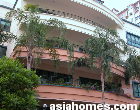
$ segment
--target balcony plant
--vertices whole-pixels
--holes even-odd
[[[86,58],[81,58],[83,57],[79,58],[74,61],[75,65],[75,66],[80,67],[87,66],[88,68],[88,63],[87,65],[88,62]]]
[[[26,12],[27,11],[31,11],[32,12],[39,11],[38,5],[28,4],[27,3],[24,7]]]

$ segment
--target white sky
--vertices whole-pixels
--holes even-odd
[[[114,8],[115,8],[120,11],[121,11],[126,8],[129,4],[134,3],[139,0],[102,0],[104,1],[104,5],[111,9]],[[14,4],[15,0],[0,0],[0,4],[2,4],[2,1],[12,3],[10,4]]]

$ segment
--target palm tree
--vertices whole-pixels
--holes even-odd
[[[18,21],[20,25],[20,29],[22,33],[18,38],[17,41],[17,46],[21,47],[25,46],[28,52],[27,55],[27,69],[31,69],[33,63],[33,59],[35,59],[35,57],[40,58],[44,50],[48,50],[53,60],[58,60],[58,57],[56,49],[54,47],[59,45],[59,47],[65,47],[69,52],[70,53],[72,45],[67,41],[69,40],[64,39],[65,27],[64,23],[55,19],[45,20],[41,20],[38,14],[38,8],[28,8],[28,12],[26,12],[22,10],[19,9],[10,11],[11,12],[7,13],[7,18],[11,19],[10,18],[12,17]],[[54,32],[58,33],[52,37],[50,33]],[[71,53],[70,56],[72,55]]]
[[[111,63],[119,64],[117,63],[120,62],[121,62],[120,54],[126,54],[126,53],[128,50],[127,46],[123,40],[121,39],[120,38],[115,31],[111,30],[100,29],[96,29],[95,32],[95,34],[93,36],[86,40],[85,45],[85,49],[87,54],[89,55],[88,62],[90,61],[90,67],[95,67],[95,66],[100,69],[101,70],[101,74],[102,92],[102,102],[104,105],[105,101],[104,91],[105,86],[105,82],[109,80],[112,76],[111,71]],[[96,63],[97,59],[99,59],[99,62],[100,66],[98,67],[96,65],[92,65]]]

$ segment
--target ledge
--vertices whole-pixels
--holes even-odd
[[[11,55],[12,58],[16,58],[19,57],[23,58],[27,57],[27,51],[25,47],[19,47],[15,48],[15,49]],[[119,66],[118,66],[115,64],[111,63],[111,68],[112,66],[111,70],[113,73],[122,77],[124,77],[124,75],[125,69],[123,67]],[[58,56],[59,54],[59,56],[60,61],[64,62],[62,61],[67,62],[69,60],[67,52],[67,50],[63,49],[59,49],[58,48],[56,49]],[[51,59],[51,56],[50,56],[48,51],[46,50],[45,49],[41,57],[42,60],[49,59]],[[78,52],[75,51],[74,54],[74,58],[88,57],[88,55],[84,53]],[[99,63],[97,61],[97,67]]]
[[[49,98],[55,99],[68,100],[77,100],[83,102],[85,101],[88,102],[101,103],[101,91],[91,90],[85,90],[80,88],[76,88],[60,86],[45,85],[41,85],[36,89],[38,94],[40,98],[48,99]],[[139,104],[140,102],[139,100],[137,100],[126,97],[114,94],[115,93],[107,93],[106,91],[105,95],[105,99],[106,103],[113,104],[117,104],[115,103],[120,104]]]

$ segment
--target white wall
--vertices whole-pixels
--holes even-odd
[[[80,33],[83,33],[88,35],[92,35],[93,34],[93,30],[96,28],[94,26],[87,24],[81,22],[73,19],[67,18],[61,16],[57,16],[44,14],[40,14],[41,18],[44,19],[56,18],[64,22],[66,25],[68,29],[76,31]],[[140,28],[131,24],[121,21],[123,24],[124,22],[122,29],[118,28],[117,31],[118,33],[121,37],[123,39],[127,42],[126,36],[126,32],[129,32],[140,36]],[[11,25],[11,32],[15,34],[16,35],[20,35],[20,31],[18,29],[17,22],[15,21],[13,21]],[[7,56],[10,56],[11,52],[13,51],[15,44],[13,43],[9,44],[8,47]],[[23,6],[24,3],[23,0],[19,0],[17,4],[16,8],[23,8],[24,4]],[[136,48],[136,49],[140,55],[139,51],[140,53],[140,49]]]
[[[129,32],[140,37],[140,27],[133,25],[129,23],[125,22],[124,29],[126,32]],[[135,46],[135,48],[137,51],[138,55],[140,55],[140,48],[136,48]],[[132,46],[131,45],[131,47],[132,47]]]
[[[6,19],[5,18],[6,13],[10,11],[11,10],[1,7],[0,8],[0,18]]]
[[[10,32],[14,34],[15,35],[19,36],[21,33],[19,30],[19,26],[18,22],[12,19],[10,30]],[[8,57],[10,57],[11,53],[12,53],[14,48],[16,45],[15,41],[11,41],[7,46],[7,50],[6,55]],[[15,8],[16,9],[22,7],[22,1],[20,0],[18,0],[18,2]]]
[[[121,29],[117,29],[118,34],[127,44],[126,33],[128,32],[133,34],[136,35],[140,36],[140,27],[134,25],[126,22],[124,22],[124,27]],[[135,54],[140,55],[140,48],[137,48],[129,45],[129,47],[130,47],[136,50],[137,53]],[[128,55],[123,56],[125,55],[121,55],[122,60],[124,60],[125,61],[128,57]]]
[[[13,3],[12,3],[7,0],[0,0],[0,5],[2,5],[12,8],[14,4],[14,1],[13,2]]]
[[[7,8],[0,7],[0,18],[5,19],[7,19],[5,17],[7,12],[11,11],[9,10],[11,9],[5,9]],[[9,44],[7,43],[2,44],[5,46],[6,46]],[[7,51],[6,54],[7,56]]]

